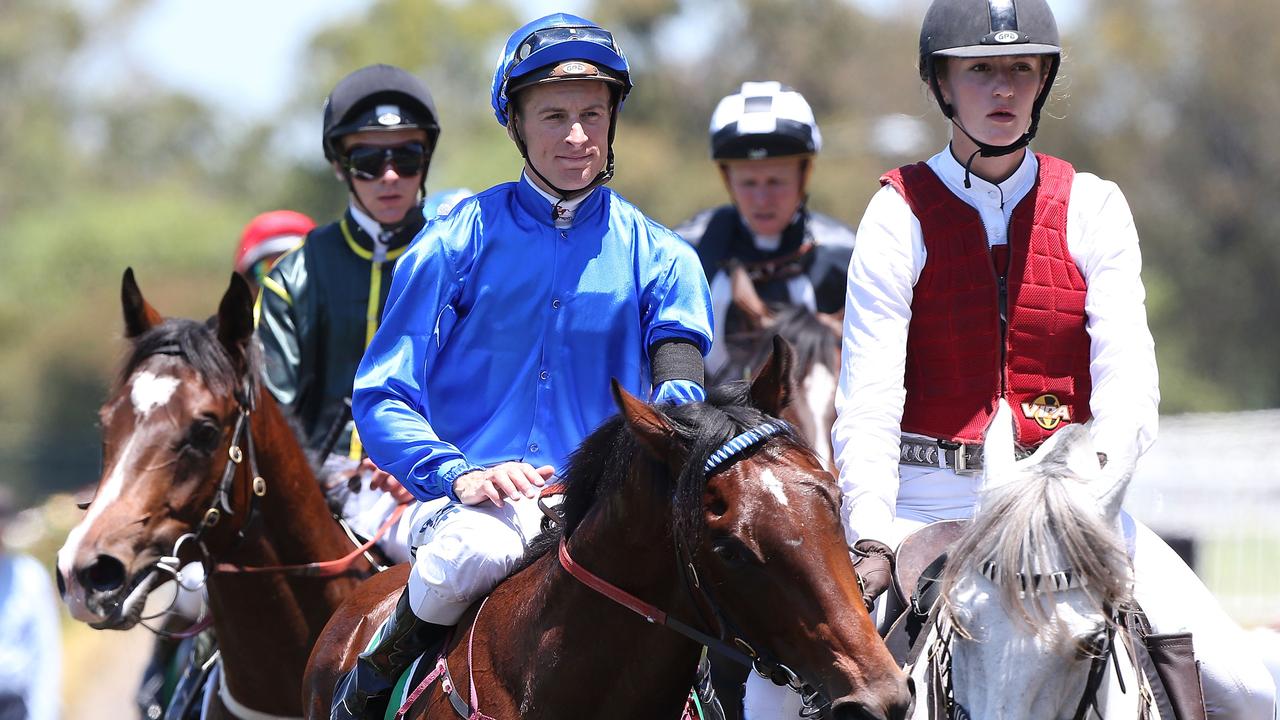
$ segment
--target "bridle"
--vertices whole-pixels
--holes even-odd
[[[567,536],[561,536],[558,553],[560,565],[576,580],[616,603],[636,613],[650,623],[664,626],[743,665],[753,669],[761,676],[800,695],[803,706],[800,715],[805,718],[818,717],[830,704],[830,700],[786,665],[757,649],[723,613],[708,587],[702,586],[686,539],[675,532],[676,563],[681,569],[683,585],[702,615],[702,607],[709,608],[714,620],[707,625],[720,628],[717,635],[713,636],[685,623],[590,572],[571,557],[567,544]],[[762,445],[774,436],[791,432],[789,425],[782,420],[769,420],[734,437],[709,456],[703,467],[703,474],[707,477],[741,459],[746,451]],[[560,517],[543,505],[543,510],[558,524]]]
[[[953,624],[942,615],[935,618],[936,637],[929,655],[927,674],[932,699],[929,706],[930,718],[941,720],[972,720],[970,712],[954,697],[951,644],[955,630]],[[1109,620],[1106,624],[1105,641],[1092,656],[1085,685],[1073,716],[1073,720],[1087,720],[1091,711],[1100,719],[1105,719],[1098,705],[1098,697],[1109,663],[1114,669],[1121,693],[1127,692],[1122,674],[1119,669],[1115,645],[1116,629],[1121,616],[1114,608],[1106,607]],[[1052,588],[1057,591],[1084,587],[1087,583],[1084,577],[1070,569],[1050,573],[1016,574],[1015,579],[1024,593],[1035,593]],[[999,583],[999,572],[994,563],[989,561],[981,564],[979,572],[993,583]]]
[[[334,560],[299,564],[255,567],[217,561],[206,543],[209,532],[221,524],[224,518],[238,516],[231,499],[236,479],[242,465],[247,461],[250,489],[247,508],[243,509],[245,519],[236,530],[233,548],[240,546],[257,525],[260,515],[260,500],[267,495],[267,482],[259,470],[252,429],[252,414],[256,409],[257,388],[251,372],[246,372],[236,395],[236,414],[222,474],[213,498],[193,532],[185,533],[177,539],[171,552],[158,560],[152,568],[169,575],[187,591],[200,591],[203,582],[193,587],[185,584],[178,571],[184,564],[179,553],[188,542],[197,547],[201,560],[211,573],[244,574],[273,573],[313,577],[331,577],[343,574],[380,539],[403,514],[407,505],[400,504],[374,536],[343,557]],[[179,638],[191,637],[212,625],[212,616],[206,616],[185,631],[173,632],[147,626],[156,634]],[[162,346],[151,353],[186,357],[185,351],[176,344]],[[151,617],[166,614],[167,609]]]

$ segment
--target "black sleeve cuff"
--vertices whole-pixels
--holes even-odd
[[[670,380],[685,380],[694,382],[701,386],[705,386],[703,357],[698,347],[690,341],[680,338],[668,338],[654,343],[649,349],[652,380],[654,388]]]

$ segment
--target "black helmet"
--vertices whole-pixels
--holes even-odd
[[[1056,21],[1046,0],[934,0],[927,11],[922,24],[919,43],[919,69],[922,80],[929,84],[942,111],[947,118],[952,118],[954,110],[944,99],[938,83],[935,59],[940,56],[965,58],[1016,55],[1050,55],[1049,67],[1044,85],[1034,104],[1029,128],[1022,138],[1011,145],[997,148],[978,143],[984,156],[1007,154],[1027,145],[1036,133],[1041,109],[1046,101],[1060,64],[1061,49]]]
[[[333,162],[340,157],[338,142],[342,137],[359,131],[372,130],[421,129],[426,130],[428,155],[434,148],[440,133],[438,116],[430,91],[419,79],[398,67],[382,64],[360,68],[339,81],[325,101],[324,109],[322,143],[326,159]]]
[[[822,138],[812,110],[802,95],[791,88],[775,81],[743,83],[739,91],[722,99],[714,111],[710,125],[711,156],[716,161],[814,155],[821,149]]]

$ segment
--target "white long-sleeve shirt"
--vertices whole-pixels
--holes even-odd
[[[843,497],[842,518],[850,542],[860,537],[892,538],[891,523],[900,508],[909,507],[932,518],[968,517],[976,500],[982,478],[970,474],[898,464],[905,393],[904,379],[907,341],[914,287],[927,260],[920,222],[897,191],[886,185],[873,196],[860,224],[849,271],[840,378],[836,401],[837,418],[833,428],[833,444]],[[1088,173],[1075,173],[1067,213],[1067,247],[1087,286],[1085,307],[1090,347],[1092,436],[1098,450],[1114,456],[1145,451],[1156,438],[1159,391],[1153,339],[1147,326],[1138,238],[1129,207],[1118,186]],[[971,189],[964,188],[964,167],[945,149],[926,162],[951,191],[980,213],[990,246],[1005,244],[1011,213],[1034,185],[1039,162],[1029,150],[1013,175],[997,186],[971,174]]]

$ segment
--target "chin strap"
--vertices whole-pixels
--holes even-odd
[[[964,184],[966,189],[971,188],[970,177],[970,168],[976,156],[989,157],[998,157],[1010,154],[1027,146],[1036,135],[1042,109],[1059,70],[1060,58],[1054,55],[1044,79],[1044,88],[1036,98],[1032,108],[1030,125],[1020,138],[1011,144],[1001,146],[993,145],[979,141],[970,134],[959,121],[951,104],[947,103],[941,90],[933,60],[930,61],[928,83],[942,112],[947,119],[977,146],[978,150],[966,161]]]
[[[952,117],[953,125],[957,128],[972,142],[979,148],[973,152],[965,163],[964,186],[967,190],[972,188],[970,177],[972,164],[978,156],[987,157],[999,157],[1011,154],[1026,147],[1034,137],[1036,120],[1032,124],[1031,129],[1015,142],[1004,146],[997,146],[984,143],[974,138],[963,126],[956,117]]]
[[[560,201],[553,205],[551,212],[552,222],[559,220],[563,211],[560,203],[587,195],[596,188],[607,183],[613,178],[615,169],[615,160],[613,144],[618,115],[618,103],[614,102],[610,112],[610,124],[608,136],[606,165],[589,184],[579,190],[571,191],[560,188],[543,175],[529,157],[526,144],[520,132],[517,114],[512,114],[509,120],[509,126],[512,137],[526,165],[547,188],[560,197]]]

